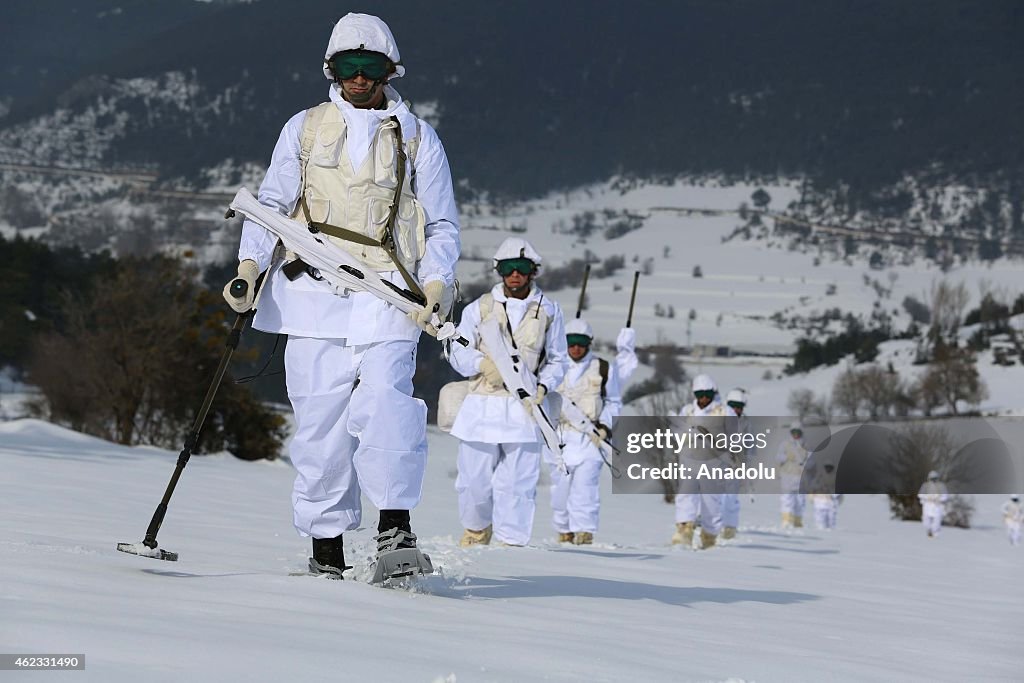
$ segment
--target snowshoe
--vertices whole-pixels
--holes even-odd
[[[413,533],[394,527],[378,535],[375,539],[378,544],[374,575],[370,583],[383,584],[393,580],[420,574],[432,574],[434,570],[429,556],[421,552],[416,545],[417,537]]]
[[[340,535],[334,538],[322,539],[312,539],[313,557],[309,558],[309,575],[320,576],[331,579],[343,580],[343,571],[352,567],[345,565],[343,541],[342,536]]]
[[[319,563],[313,558],[309,558],[309,569],[308,574],[312,576],[321,576],[328,579],[337,580],[343,580],[343,570],[352,568],[347,566],[340,569],[330,565],[323,565]]]

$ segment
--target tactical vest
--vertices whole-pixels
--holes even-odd
[[[793,477],[797,477],[801,476],[808,452],[801,444],[790,439],[785,442],[783,447],[785,456],[780,468],[783,474]]]
[[[570,386],[567,379],[563,381],[558,390],[562,396],[572,401],[592,422],[597,423],[603,409],[609,365],[604,359],[594,358],[595,362],[591,362],[579,380],[574,384]],[[569,425],[567,421],[563,419],[563,424]]]
[[[383,120],[375,134],[366,158],[359,169],[353,169],[347,149],[346,121],[338,106],[328,101],[307,111],[303,126],[300,151],[302,174],[301,197],[305,198],[310,220],[347,229],[378,241],[382,239],[398,181],[396,169],[397,157],[396,121]],[[398,260],[412,272],[425,251],[425,212],[415,196],[414,173],[407,175],[401,191],[394,237]],[[360,244],[332,236],[327,237],[375,271],[397,270],[388,253],[383,248]],[[410,162],[413,166],[419,143],[419,124],[417,119],[417,135],[404,142]],[[298,201],[292,218],[304,219],[302,202]]]
[[[683,416],[692,417],[723,417],[727,416],[724,404],[719,403],[715,404],[710,412],[696,415],[694,411],[694,403],[692,402],[686,405],[683,411]]]
[[[546,334],[550,319],[539,299],[529,305],[523,319],[511,335],[514,346],[528,369],[535,375],[543,359],[545,348]],[[496,305],[493,295],[489,292],[480,297],[480,315],[481,323],[494,318],[507,341],[510,337],[510,326],[504,302]],[[508,396],[509,392],[501,387],[493,387],[481,376],[472,380],[469,391],[476,394]],[[486,355],[492,355],[482,340],[478,349]]]

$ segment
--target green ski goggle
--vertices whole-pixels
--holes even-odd
[[[567,334],[567,346],[578,346],[586,348],[590,346],[592,339],[587,335],[575,333]]]
[[[713,390],[698,390],[693,392],[695,397],[699,399],[701,398],[714,399],[715,393],[717,393]]]
[[[731,401],[726,404],[735,410],[739,410],[745,408],[745,403],[736,401]]]
[[[387,77],[389,70],[389,60],[387,56],[378,52],[356,50],[338,53],[331,58],[330,65],[336,77],[342,80],[348,80],[353,78],[361,73],[367,80],[377,81]]]
[[[508,277],[514,272],[519,272],[520,274],[528,276],[534,273],[536,269],[536,265],[531,259],[519,257],[521,258],[504,259],[497,262],[496,269],[502,277]]]

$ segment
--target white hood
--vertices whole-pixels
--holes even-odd
[[[340,19],[334,27],[325,54],[324,75],[330,80],[334,80],[325,62],[337,53],[348,50],[363,49],[384,54],[396,65],[396,72],[390,76],[390,80],[401,77],[405,74],[405,67],[401,65],[400,54],[395,39],[386,23],[374,15],[350,13]]]

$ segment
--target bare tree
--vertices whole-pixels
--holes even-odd
[[[819,398],[812,390],[805,388],[797,388],[790,392],[787,403],[788,411],[802,421],[810,417],[815,417],[827,422],[830,412],[825,397]]]
[[[881,416],[888,416],[902,392],[902,387],[899,376],[895,373],[890,373],[884,370],[880,366],[872,364],[856,372],[856,385],[863,400],[869,411],[870,419],[876,419]]]
[[[969,405],[976,405],[988,397],[987,387],[979,375],[973,357],[967,352],[942,346],[937,349],[937,356],[926,372],[922,382],[930,391],[940,395],[952,414],[959,415],[958,404],[961,400]]]
[[[940,427],[919,423],[912,423],[901,429],[893,444],[892,456],[886,459],[890,509],[894,518],[905,520],[921,520],[922,511],[917,492],[922,483],[927,480],[928,473],[933,470],[939,471],[954,451],[954,443],[948,431]]]
[[[941,406],[945,401],[940,381],[940,376],[935,373],[926,372],[911,386],[910,395],[913,402],[922,412],[926,416],[931,416],[935,408]]]
[[[853,420],[857,420],[862,398],[858,384],[857,372],[851,367],[842,372],[835,380],[832,390],[832,405],[838,408]]]
[[[963,460],[956,457],[958,445],[948,430],[940,426],[918,423],[911,423],[900,430],[897,438],[892,440],[893,450],[886,462],[889,485],[888,495],[892,516],[897,519],[919,521],[923,513],[917,492],[931,470],[939,472],[942,480],[957,479],[963,475],[962,468],[969,465]],[[970,497],[953,493],[947,503],[943,521],[943,525],[969,528],[974,506]]]
[[[967,288],[963,282],[953,285],[944,279],[932,285],[931,294],[932,323],[931,334],[934,340],[953,340],[963,320],[964,314],[969,298]]]

